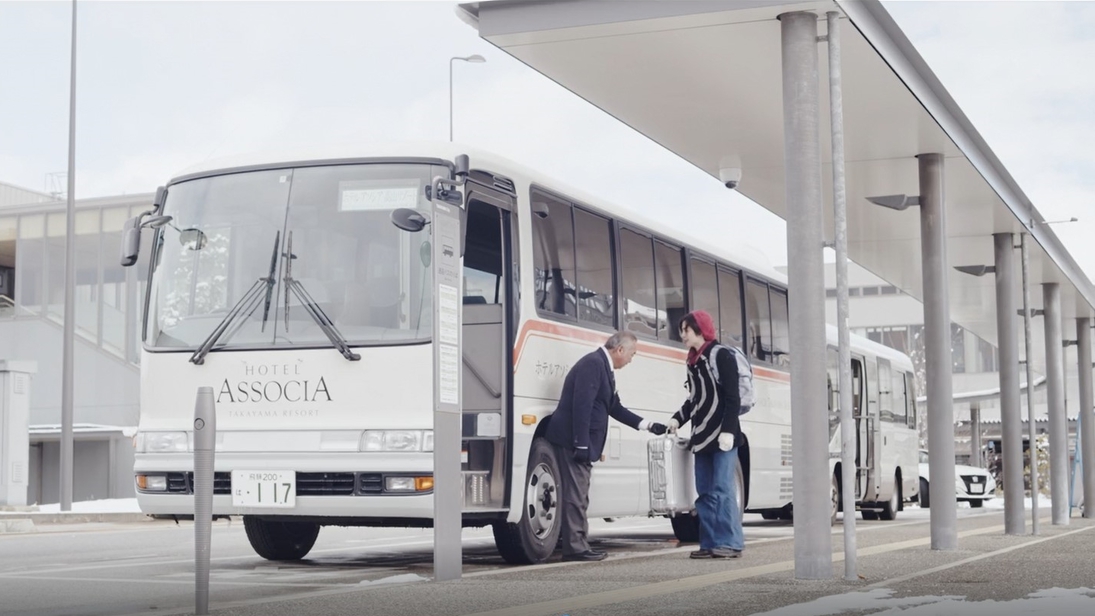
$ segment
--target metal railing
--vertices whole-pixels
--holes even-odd
[[[5,295],[0,295],[0,319],[7,319],[14,318],[16,311],[16,306],[13,299]]]

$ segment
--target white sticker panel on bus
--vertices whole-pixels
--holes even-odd
[[[440,306],[439,317],[439,339],[442,344],[457,345],[459,329],[457,325],[459,304],[458,303],[458,292],[456,287],[449,285],[439,284],[439,302]]]
[[[295,507],[295,471],[261,471],[233,470],[231,474],[231,482],[232,502],[234,507],[256,507],[289,508]]]
[[[439,362],[439,381],[440,385],[439,400],[441,404],[457,404],[459,399],[458,382],[459,359],[456,347],[448,344],[441,344]]]

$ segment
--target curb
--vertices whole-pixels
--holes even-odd
[[[33,532],[34,525],[75,524],[102,523],[127,523],[148,522],[154,520],[148,514],[136,512],[92,513],[56,513],[20,512],[16,513],[0,514],[0,533],[23,532]]]

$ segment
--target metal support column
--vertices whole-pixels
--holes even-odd
[[[851,581],[857,580],[855,480],[856,473],[855,454],[855,429],[852,408],[851,364],[848,295],[847,236],[843,117],[842,110],[842,78],[839,13],[831,11],[826,13],[830,98],[830,112],[833,186],[834,224],[836,263],[838,346],[838,380],[841,441],[841,479],[840,484],[843,515],[845,579]]]
[[[825,329],[823,265],[823,227],[821,181],[817,15],[808,11],[780,14],[782,49],[783,103],[788,252],[789,318],[795,325],[791,332],[790,351],[797,369],[791,383],[795,568],[796,579],[829,579],[832,575],[832,558],[828,461],[827,414],[816,412],[816,403],[826,395]]]
[[[73,406],[75,302],[75,123],[76,81],[76,43],[77,39],[76,18],[76,0],[72,0],[72,9],[69,124],[65,259],[63,333],[62,382],[59,503],[61,511],[70,511],[72,506],[74,465],[74,438],[73,434],[74,414]]]
[[[1014,262],[1014,239],[1011,233],[994,233],[997,326],[999,354],[999,372],[1002,442],[1002,463],[1005,517],[1005,533],[1011,535],[1025,534],[1024,505],[1024,471],[1022,445],[1022,425],[1019,390],[1019,376],[1017,332],[1014,321],[1016,313],[1016,280]]]
[[[1031,359],[1033,355],[1031,326],[1030,322],[1033,315],[1030,306],[1030,294],[1028,278],[1028,253],[1026,241],[1028,234],[1024,231],[1020,236],[1021,257],[1025,354],[1026,358],[1025,365],[1027,409],[1029,442],[1028,449],[1029,461],[1032,511],[1031,516],[1031,535],[1039,535],[1038,509],[1039,479],[1038,473],[1036,439],[1036,426],[1033,397],[1034,384],[1032,364]]]
[[[1064,357],[1059,284],[1046,282],[1043,286],[1045,340],[1046,354],[1046,376],[1049,434],[1050,472],[1052,523],[1056,525],[1067,525],[1069,512],[1068,493],[1068,457],[1067,420],[1064,404],[1065,386],[1063,365]]]
[[[947,272],[944,184],[944,159],[941,153],[918,155],[921,214],[921,239],[924,304],[927,407],[928,432],[931,547],[937,550],[952,550],[957,548],[957,510],[954,480],[954,425],[949,302]]]
[[[979,402],[971,402],[970,407],[970,432],[971,436],[970,447],[971,465],[981,468],[986,467],[981,455],[982,439]]]
[[[1079,425],[1082,467],[1084,507],[1083,518],[1095,518],[1095,508],[1087,503],[1090,497],[1095,505],[1095,416],[1093,396],[1091,334],[1092,318],[1077,318],[1079,393],[1080,404],[1079,411]]]

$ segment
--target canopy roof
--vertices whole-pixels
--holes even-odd
[[[1035,208],[879,2],[872,0],[802,2],[709,0],[666,2],[634,1],[600,2],[499,0],[460,5],[461,14],[488,41],[717,178],[720,167],[739,166],[744,174],[737,190],[773,213],[785,217],[780,13],[811,10],[819,16],[819,35],[825,35],[825,12],[841,12],[841,35],[849,258],[907,293],[922,300],[919,209],[897,211],[870,204],[866,197],[919,193],[917,154],[937,152],[945,155],[948,261],[951,266],[993,264],[993,233],[1029,231],[1035,242],[1029,242],[1032,307],[1042,307],[1041,283],[1060,282],[1063,317],[1091,316],[1095,289]],[[976,277],[949,270],[951,319],[993,344],[997,341],[994,276]],[[827,61],[823,42],[819,51],[822,153],[827,237],[832,240],[831,171]],[[1041,320],[1034,322],[1035,366],[1044,364]],[[1075,328],[1067,319],[1062,326],[1066,337],[1074,337]],[[1022,319],[1014,319],[1021,338]]]

